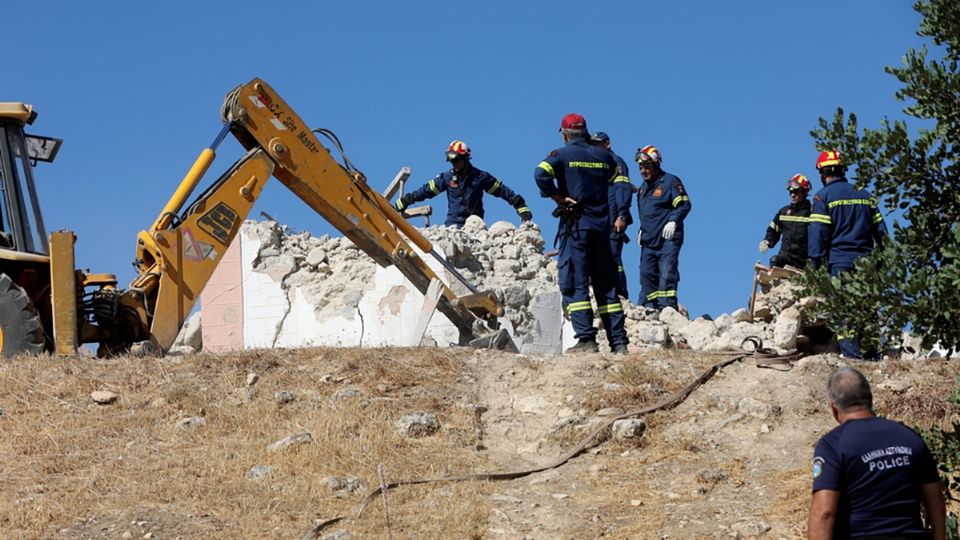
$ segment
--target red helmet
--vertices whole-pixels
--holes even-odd
[[[587,130],[586,120],[582,115],[575,113],[570,113],[562,117],[560,129],[583,130]]]
[[[468,159],[471,157],[471,151],[468,145],[462,141],[458,140],[453,140],[448,146],[446,153],[446,158],[449,162],[459,157],[464,157]]]
[[[800,189],[809,192],[811,185],[809,181],[805,175],[798,173],[791,177],[787,184],[788,191],[792,191],[796,189]]]
[[[635,158],[637,163],[653,162],[659,165],[662,161],[662,157],[659,150],[651,145],[649,145],[638,149]]]
[[[820,170],[826,167],[842,165],[842,160],[840,152],[834,149],[835,150],[824,151],[819,154],[815,165],[818,170]]]

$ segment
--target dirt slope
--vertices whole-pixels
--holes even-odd
[[[802,537],[809,494],[808,464],[815,439],[834,425],[822,398],[826,377],[840,360],[831,356],[808,357],[786,372],[756,368],[750,360],[728,366],[677,407],[646,416],[647,432],[638,439],[609,439],[557,469],[510,481],[404,486],[387,492],[387,513],[377,497],[358,518],[355,513],[364,496],[378,484],[378,466],[390,480],[524,469],[554,462],[605,417],[662,400],[722,357],[660,350],[620,358],[601,354],[566,357],[533,357],[464,349],[306,349],[294,351],[254,351],[228,356],[198,355],[179,358],[92,360],[20,359],[0,365],[0,536],[12,538],[300,538],[318,521],[344,515],[312,538],[380,538],[391,533],[394,538],[792,538]],[[928,360],[857,365],[872,381],[879,413],[921,425],[947,422],[959,413],[947,400],[958,373],[957,363]],[[397,432],[395,422],[414,410],[435,413],[442,427],[432,436],[413,439]],[[311,441],[277,451],[268,451],[269,444],[306,431]],[[116,402],[95,404],[89,395],[98,389],[116,393]]]

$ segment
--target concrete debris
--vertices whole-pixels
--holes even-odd
[[[199,311],[189,317],[185,322],[180,332],[172,345],[171,350],[181,347],[189,347],[194,352],[202,351],[202,313]],[[177,349],[180,351],[185,351],[185,349]]]
[[[397,432],[408,437],[418,438],[432,435],[440,429],[440,424],[437,418],[434,414],[425,412],[413,412],[402,417],[397,421],[395,425]]]
[[[95,391],[90,394],[90,398],[96,403],[101,405],[110,404],[116,401],[118,397],[116,393],[108,391]]]
[[[293,447],[305,444],[308,444],[312,442],[312,435],[308,432],[301,432],[289,436],[275,442],[267,446],[267,451],[273,453]]]
[[[271,475],[273,471],[273,467],[266,465],[256,465],[251,467],[246,474],[246,478],[254,480],[266,477]]]
[[[637,438],[643,435],[646,429],[646,423],[641,419],[622,419],[614,422],[612,426],[612,430],[614,438],[625,439]]]
[[[177,427],[182,430],[188,430],[206,425],[207,422],[205,417],[201,416],[194,416],[181,419],[176,424]]]
[[[277,223],[248,221],[243,224],[243,236],[259,241],[251,269],[280,285],[287,305],[265,345],[282,346],[326,345],[345,346],[404,345],[410,343],[444,346],[457,344],[456,333],[427,333],[419,340],[403,334],[421,306],[409,306],[418,292],[404,280],[386,283],[376,263],[347,238],[291,233]],[[502,220],[487,227],[482,218],[470,217],[462,229],[437,225],[419,230],[442,256],[479,290],[494,292],[504,309],[500,332],[476,337],[485,344],[507,347],[513,342],[522,354],[558,354],[573,343],[571,324],[564,318],[562,300],[557,287],[557,262],[543,251],[546,244],[537,225],[527,221],[518,226]],[[806,332],[809,328],[823,325],[824,321],[814,319],[816,297],[799,298],[800,286],[788,279],[774,279],[762,285],[755,298],[753,314],[743,308],[711,318],[709,314],[690,320],[683,309],[650,310],[623,300],[626,328],[632,349],[680,346],[698,350],[739,349],[746,338],[757,337],[767,347],[783,352],[797,348],[814,352],[830,346],[830,331]],[[457,295],[467,295],[471,291],[444,269],[436,272]],[[904,345],[903,356],[907,358],[927,356],[914,341]],[[603,331],[598,337],[602,351],[607,350]],[[304,321],[304,312],[312,313],[311,321]],[[442,316],[434,314],[431,325]],[[431,257],[420,255],[429,265]]]

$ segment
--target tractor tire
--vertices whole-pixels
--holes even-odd
[[[37,355],[44,349],[44,336],[41,322],[37,310],[23,289],[15,283],[8,275],[0,273],[0,356],[8,358],[21,354]]]

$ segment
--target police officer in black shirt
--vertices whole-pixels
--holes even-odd
[[[864,376],[853,368],[841,367],[830,378],[827,390],[832,412],[839,425],[821,438],[816,447],[813,460],[813,493],[809,516],[808,539],[813,540],[857,538],[861,539],[924,539],[945,540],[945,503],[935,461],[922,438],[903,424],[874,416],[872,409],[872,396],[869,384]],[[921,520],[921,505],[926,508],[927,524]]]

